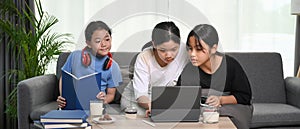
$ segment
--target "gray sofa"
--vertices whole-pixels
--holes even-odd
[[[282,59],[280,53],[226,53],[232,56],[240,62],[248,77],[252,89],[253,103],[254,108],[252,121],[251,122],[251,127],[254,128],[300,128],[300,78],[289,77],[284,80],[283,73]]]
[[[289,77],[284,80],[283,75],[282,60],[280,54],[276,53],[227,53],[235,58],[240,62],[248,77],[252,88],[254,110],[251,124],[251,128],[300,128],[300,99],[300,78]],[[59,70],[64,63],[69,53],[62,53],[59,57],[57,64],[57,75],[52,74],[35,77],[21,81],[18,85],[18,123],[19,129],[24,129],[33,128],[33,120],[39,120],[39,116],[51,110],[57,109],[56,99],[58,95],[58,78],[60,75],[60,70]],[[117,114],[121,112],[120,107],[120,99],[122,91],[129,81],[129,74],[131,77],[133,73],[129,73],[129,65],[132,59],[138,52],[115,52],[113,55],[114,60],[118,62],[122,71],[123,83],[118,89],[114,102],[110,104],[111,109],[109,112],[113,114]]]

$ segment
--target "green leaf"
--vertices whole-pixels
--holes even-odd
[[[52,61],[63,51],[66,44],[73,43],[71,40],[71,34],[62,34],[56,33],[51,31],[51,28],[59,21],[56,17],[48,14],[48,13],[43,11],[40,0],[35,0],[36,9],[38,10],[38,16],[35,15],[33,9],[32,11],[26,3],[25,8],[20,9],[19,10],[11,0],[5,0],[0,3],[0,13],[2,17],[0,20],[0,32],[5,34],[5,36],[8,40],[8,50],[12,50],[14,54],[18,57],[14,59],[15,64],[19,64],[23,65],[16,69],[12,69],[4,75],[10,80],[11,86],[9,86],[14,88],[6,100],[6,106],[7,104],[6,112],[9,116],[13,117],[17,117],[17,97],[16,86],[19,81],[36,76],[43,75],[47,69],[48,64]],[[16,20],[12,20],[6,17],[10,17],[19,18]],[[33,27],[30,30],[27,26]],[[14,22],[19,21],[17,24]]]

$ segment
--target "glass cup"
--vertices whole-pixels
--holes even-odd
[[[103,108],[104,110],[103,105],[103,100],[90,100],[90,117],[92,121],[94,119],[92,118],[101,117],[103,114]]]
[[[218,123],[219,121],[219,108],[214,106],[204,106],[206,107],[202,107],[203,109],[202,114],[203,120],[202,118],[203,122],[203,123],[207,123],[211,124],[212,123]]]
[[[137,109],[134,107],[127,107],[125,110],[125,117],[131,119],[136,119],[137,117]]]

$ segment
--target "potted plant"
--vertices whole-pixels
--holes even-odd
[[[64,51],[64,46],[69,43],[71,43],[71,34],[59,34],[51,31],[51,29],[58,21],[57,17],[52,16],[47,13],[43,11],[40,0],[35,0],[36,10],[37,8],[38,15],[36,16],[32,9],[26,4],[26,8],[18,9],[12,1],[8,0],[1,3],[0,9],[2,18],[0,20],[0,29],[5,35],[8,40],[8,47],[14,51],[17,55],[14,61],[21,65],[21,67],[17,69],[12,69],[4,75],[10,78],[15,78],[14,82],[18,82],[22,80],[36,76],[45,74],[47,67],[50,62],[55,60],[62,51]],[[6,113],[13,118],[17,118],[17,88],[15,83],[14,88],[6,100],[7,102],[7,106]],[[19,20],[18,24],[13,23],[15,22],[2,17],[7,15],[14,16]],[[31,29],[28,29],[28,25],[29,25]]]

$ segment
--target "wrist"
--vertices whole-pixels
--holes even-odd
[[[221,95],[219,98],[219,105],[222,105],[223,104],[223,100],[222,102],[223,98]]]
[[[108,104],[110,101],[109,102],[109,97],[107,95],[104,99],[103,97],[103,102],[104,104]]]

